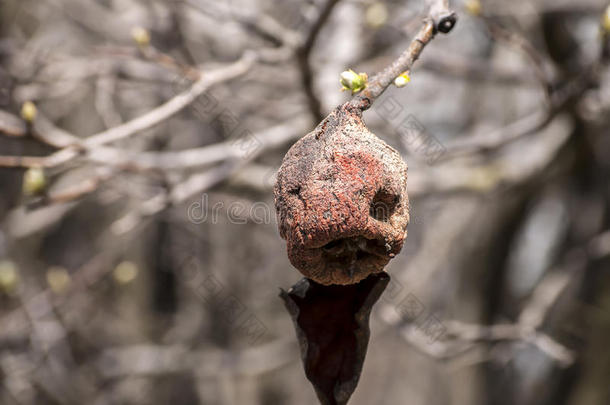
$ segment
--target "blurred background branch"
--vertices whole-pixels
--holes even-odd
[[[605,346],[610,336],[610,155],[610,10],[606,1],[463,1],[450,4],[460,18],[450,36],[436,34],[448,9],[445,1],[308,0],[275,2],[264,0],[49,0],[4,0],[0,5],[0,404],[312,404],[316,396],[303,377],[292,325],[277,296],[277,288],[292,285],[300,276],[289,264],[277,231],[271,191],[279,164],[290,144],[313,128],[336,104],[368,100],[364,117],[369,128],[398,150],[408,162],[412,217],[406,246],[387,269],[393,278],[372,316],[372,336],[361,382],[350,403],[469,404],[607,404],[610,355]],[[339,91],[341,71],[370,72],[369,88],[353,97]],[[398,89],[393,80],[406,71],[411,81]],[[418,54],[435,33],[434,44]]]

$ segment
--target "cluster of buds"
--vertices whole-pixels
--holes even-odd
[[[357,73],[351,69],[347,70],[348,71],[343,71],[340,76],[340,83],[342,86],[342,91],[350,90],[354,94],[361,91],[365,89],[368,83],[368,75],[365,73]]]
[[[350,90],[353,94],[360,92],[365,89],[368,83],[368,75],[365,73],[357,73],[351,69],[342,72],[340,76],[340,83],[342,86],[342,91]],[[395,78],[394,83],[395,86],[401,88],[407,85],[410,81],[410,71],[406,71]]]

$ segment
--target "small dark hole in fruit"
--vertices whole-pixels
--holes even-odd
[[[323,246],[322,249],[327,250],[333,250],[333,249],[338,247],[343,243],[344,239],[338,239],[330,242]]]
[[[399,201],[399,197],[393,194],[388,193],[380,189],[376,194],[371,202],[369,210],[369,215],[377,220],[384,222],[387,222],[394,212]]]
[[[363,260],[371,256],[371,254],[366,252],[362,250],[358,250],[356,254],[356,260],[358,261]]]

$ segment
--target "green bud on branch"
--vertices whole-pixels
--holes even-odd
[[[368,75],[365,73],[357,73],[351,69],[342,72],[340,76],[340,83],[342,86],[342,91],[349,90],[354,94],[363,90],[367,86],[368,80]]]
[[[410,78],[409,71],[405,71],[394,80],[394,85],[397,87],[401,88],[405,86],[409,83],[411,79]]]

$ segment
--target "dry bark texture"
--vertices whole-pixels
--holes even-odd
[[[288,256],[292,264],[306,276],[324,285],[357,283],[371,274],[382,271],[392,257],[399,253],[406,237],[409,218],[409,202],[407,192],[407,166],[398,152],[368,130],[363,121],[361,111],[346,104],[337,108],[313,131],[297,142],[286,155],[279,171],[275,192],[275,198],[281,236],[287,241]]]

